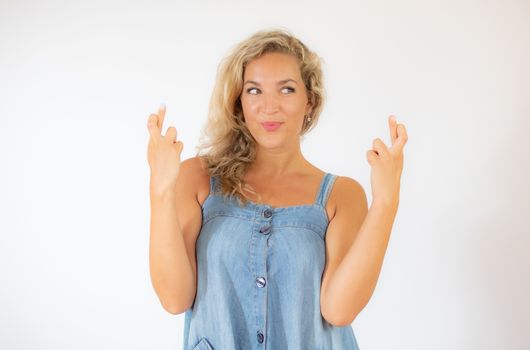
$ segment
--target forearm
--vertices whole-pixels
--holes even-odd
[[[149,251],[150,273],[153,286],[162,304],[167,311],[174,313],[180,312],[192,301],[195,291],[193,272],[188,257],[182,232],[177,219],[176,202],[174,195],[168,193],[161,195],[151,195],[150,247]]]
[[[336,311],[337,319],[344,320],[340,323],[347,324],[351,323],[368,302],[372,295],[378,279],[387,247],[392,227],[397,211],[398,203],[386,203],[373,201],[361,226],[354,242],[331,277],[327,292],[329,309]]]

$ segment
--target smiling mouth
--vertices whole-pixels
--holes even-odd
[[[265,122],[260,124],[266,129],[264,130],[270,131],[274,131],[278,129],[283,123],[279,122]]]

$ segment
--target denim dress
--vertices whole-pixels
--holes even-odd
[[[358,346],[351,325],[340,327],[333,326],[322,317],[320,309],[321,280],[325,264],[325,238],[328,222],[325,206],[336,176],[326,172],[313,204],[273,208],[269,205],[250,202],[244,207],[239,206],[235,197],[221,195],[219,182],[214,176],[210,180],[210,192],[202,207],[202,227],[196,242],[197,272],[197,291],[192,307],[185,312],[184,333],[184,350],[282,350],[286,349],[299,350],[357,350]]]

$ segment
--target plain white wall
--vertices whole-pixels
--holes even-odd
[[[530,149],[530,3],[526,1],[313,1],[71,1],[30,1],[0,0],[0,349],[181,349],[184,315],[173,316],[162,309],[151,285],[148,266],[149,211],[146,119],[164,101],[168,107],[165,128],[173,124],[185,145],[183,159],[192,156],[204,120],[218,62],[233,45],[259,29],[279,26],[289,29],[324,59],[325,82],[329,96],[319,125],[303,142],[304,155],[322,169],[359,180],[371,201],[370,168],[364,156],[377,136],[390,143],[386,119],[391,113],[406,125],[409,135],[402,178],[400,205],[375,295],[352,325],[362,350],[409,349],[529,349],[530,295],[529,267]]]

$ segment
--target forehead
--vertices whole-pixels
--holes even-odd
[[[301,80],[301,76],[299,64],[297,58],[291,54],[279,53],[273,52],[275,53],[267,53],[249,62],[246,67],[244,73],[244,79],[248,79],[265,81],[270,80],[274,81],[289,78],[297,80]]]

